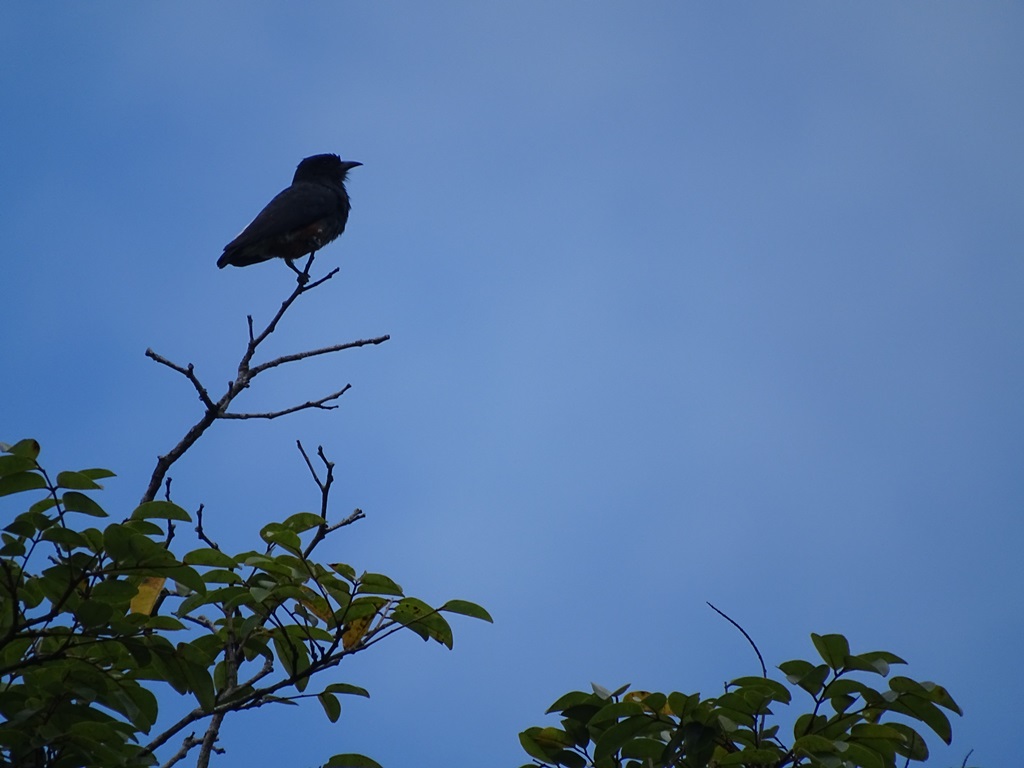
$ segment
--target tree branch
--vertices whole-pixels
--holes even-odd
[[[272,419],[310,408],[316,408],[326,410],[336,409],[338,405],[326,405],[324,404],[339,398],[352,387],[349,383],[342,389],[323,398],[278,411],[259,413],[223,413],[219,418],[226,419]]]
[[[260,373],[286,363],[353,348],[383,343],[389,339],[387,335],[374,338],[338,344],[309,351],[284,355],[253,367],[250,364],[259,346],[274,332],[285,313],[299,297],[328,281],[338,272],[337,267],[318,280],[308,282],[309,271],[315,257],[311,254],[298,278],[296,286],[261,332],[256,333],[251,315],[247,316],[248,330],[248,342],[238,365],[235,379],[229,382],[223,395],[215,402],[195,373],[193,365],[181,366],[160,355],[151,349],[146,350],[147,357],[181,374],[192,384],[205,408],[202,416],[185,434],[183,438],[167,453],[159,456],[148,486],[142,498],[142,502],[152,501],[171,466],[191,447],[217,419],[275,418],[310,408],[329,410],[338,406],[327,404],[341,396],[349,386],[322,398],[280,410],[264,413],[229,413],[228,408],[237,396],[248,387],[253,378]]]
[[[160,768],[169,768],[186,757],[193,748],[202,744],[202,740],[195,738],[194,732],[185,737],[181,749],[166,762]]]
[[[762,671],[763,677],[768,678],[767,670],[762,656],[758,648],[748,633],[735,621],[708,601],[705,603],[740,631],[747,640],[754,650],[760,663]]]
[[[250,373],[250,379],[264,371],[283,364],[312,357],[369,345],[377,345],[390,340],[390,335],[384,335],[379,337],[344,343],[298,353],[284,355],[251,368]]]

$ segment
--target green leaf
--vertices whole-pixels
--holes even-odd
[[[774,765],[783,757],[783,753],[776,749],[770,748],[754,748],[750,747],[738,752],[727,754],[716,760],[717,765],[724,766],[737,765],[741,766]]]
[[[951,743],[952,737],[951,726],[949,720],[937,706],[926,699],[913,694],[900,694],[896,700],[889,704],[889,709],[913,717],[927,725],[947,744]]]
[[[5,455],[0,455],[0,477],[37,469],[38,465],[34,459],[25,456]]]
[[[137,592],[137,585],[126,580],[108,579],[94,586],[91,595],[93,599],[116,605],[121,605],[126,608]]]
[[[546,713],[562,712],[567,709],[585,704],[590,703],[593,696],[592,694],[580,691],[574,691],[563,695],[550,706],[546,711]]]
[[[777,666],[787,677],[788,681],[794,684],[798,684],[801,679],[810,672],[815,669],[816,666],[805,660],[798,659],[781,663]]]
[[[301,533],[311,529],[319,527],[326,524],[324,518],[320,515],[308,512],[299,512],[288,517],[282,524],[284,526],[292,530],[297,533]]]
[[[366,689],[355,685],[344,683],[332,683],[325,688],[323,692],[326,693],[354,695],[362,696],[368,698],[371,696]]]
[[[186,628],[184,624],[169,616],[162,616],[158,615],[148,617],[145,624],[146,628],[151,630],[170,631],[179,631]]]
[[[84,628],[88,629],[101,626],[108,623],[113,614],[113,610],[110,604],[96,600],[91,600],[87,599],[82,601],[77,607],[75,611],[75,616]]]
[[[344,563],[333,563],[329,565],[334,571],[350,582],[355,581],[356,577],[355,570],[351,566]]]
[[[351,754],[340,754],[332,756],[325,765],[324,768],[383,768],[380,764],[370,758],[360,754],[349,753]]]
[[[836,752],[836,747],[832,740],[826,738],[815,734],[810,734],[799,737],[795,742],[793,746],[793,751],[810,756],[821,754],[831,754]]]
[[[885,651],[872,651],[858,654],[859,658],[875,665],[877,669],[881,669],[883,664],[886,671],[883,675],[887,674],[888,666],[894,664],[907,665],[906,661],[895,654]]]
[[[451,649],[453,642],[453,637],[451,629],[446,620],[438,614],[436,610],[421,600],[409,597],[401,600],[396,605],[390,616],[391,620],[403,625],[424,637],[424,634]]]
[[[178,564],[173,566],[153,570],[156,574],[166,576],[172,579],[178,584],[186,587],[193,592],[202,593],[206,592],[206,583],[202,576],[196,571],[190,567]]]
[[[341,704],[335,696],[329,693],[320,693],[317,697],[321,704],[329,720],[333,723],[339,719],[341,712]]]
[[[39,443],[33,439],[25,439],[16,443],[12,446],[4,444],[0,444],[4,452],[18,456],[29,458],[33,460],[37,459],[41,449]]]
[[[40,473],[27,471],[14,473],[0,478],[0,496],[3,496],[33,490],[45,489],[47,487],[44,479]]]
[[[627,718],[615,724],[598,737],[593,754],[593,763],[599,764],[611,757],[617,752],[628,742],[634,738],[644,734],[652,729],[663,729],[667,725],[649,717],[641,715]]]
[[[931,701],[959,715],[963,714],[960,708],[945,688],[935,683],[929,681],[925,681],[920,684],[927,691]]]
[[[164,538],[164,530],[158,524],[148,520],[129,520],[124,524],[133,531],[145,535],[143,536]]]
[[[861,723],[853,726],[850,730],[851,737],[861,740],[864,739],[885,739],[899,741],[903,738],[901,733],[889,724],[869,723]]]
[[[670,709],[676,717],[682,718],[690,713],[699,703],[699,694],[686,695],[679,692],[673,692],[669,694],[667,702]]]
[[[66,510],[70,512],[76,512],[88,515],[94,517],[106,517],[109,515],[94,500],[84,494],[74,491],[68,491],[62,495],[62,502]]]
[[[849,643],[843,635],[837,634],[818,635],[812,632],[811,639],[823,660],[832,670],[840,670],[844,668],[845,660],[850,654]]]
[[[628,701],[616,702],[612,701],[600,709],[597,713],[592,716],[588,722],[589,725],[594,725],[611,720],[618,720],[624,717],[639,715],[644,713],[644,708],[640,703],[633,701]]]
[[[153,519],[151,518],[174,520],[184,522],[191,522],[192,518],[186,511],[174,503],[166,501],[149,501],[138,506],[133,512],[131,516],[131,520]]]
[[[233,558],[219,550],[211,548],[199,548],[188,553],[183,557],[183,562],[189,565],[197,566],[206,566],[231,569],[230,568],[238,567],[238,562]]]
[[[662,756],[665,752],[666,746],[664,741],[654,738],[636,738],[626,744],[622,747],[621,754],[623,758],[640,760],[643,765],[660,765]],[[725,763],[720,761],[720,765]]]
[[[301,539],[294,531],[278,523],[272,523],[265,526],[260,532],[261,537],[267,544],[277,544],[293,554],[300,554],[302,549]]]
[[[924,738],[914,729],[909,726],[902,723],[890,723],[889,727],[897,731],[901,734],[902,738],[896,748],[896,752],[905,757],[922,762],[928,759],[929,753]]]
[[[813,696],[818,696],[829,673],[828,665],[821,665],[815,666],[804,660],[792,660],[780,664],[779,668],[791,683],[798,685]]]
[[[922,684],[910,678],[902,676],[896,676],[891,679],[889,685],[892,690],[902,693],[910,693],[927,698],[928,693]]]
[[[851,763],[862,768],[887,768],[887,762],[881,753],[871,748],[871,746],[852,741],[844,742],[843,758],[847,763]]]
[[[880,697],[879,693],[862,682],[848,678],[840,678],[832,681],[826,688],[824,694],[825,698],[830,698],[838,696],[864,696],[874,694]]]
[[[57,474],[57,486],[62,488],[78,490],[93,490],[100,489],[103,487],[87,476],[78,472],[64,471]]]
[[[551,759],[550,750],[543,748],[536,738],[543,729],[536,727],[532,727],[519,734],[519,740],[521,745],[528,755],[545,764]]]
[[[784,703],[789,703],[791,699],[791,695],[786,686],[779,682],[765,677],[746,676],[731,681],[731,684],[742,688],[760,691],[764,691],[770,696],[772,700]]]
[[[820,715],[816,716],[811,713],[804,713],[795,720],[793,731],[794,737],[798,739],[810,734],[824,727],[827,721],[825,717]]]
[[[186,643],[178,643],[177,648],[177,656],[180,662],[180,669],[190,689],[205,712],[211,710],[215,704],[215,693],[212,677],[210,673],[208,660],[191,645]]]
[[[78,532],[58,525],[50,527],[41,532],[40,538],[45,541],[50,541],[59,544],[69,551],[75,549],[87,547],[87,540]]]
[[[403,596],[403,590],[397,583],[385,575],[374,573],[364,573],[360,578],[359,592],[365,594],[372,594],[398,596]]]
[[[437,610],[468,616],[493,623],[491,615],[482,607],[474,603],[463,600],[449,600]]]
[[[83,475],[93,480],[98,480],[116,476],[116,474],[108,469],[100,468],[90,468],[79,470],[79,474]]]
[[[532,734],[533,740],[543,748],[558,750],[567,747],[572,747],[575,743],[575,739],[564,730],[554,727],[546,727]]]

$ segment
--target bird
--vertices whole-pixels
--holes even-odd
[[[228,265],[243,267],[281,257],[292,270],[298,272],[292,261],[317,251],[344,233],[350,210],[350,202],[345,185],[347,172],[363,163],[343,160],[336,154],[320,154],[305,158],[298,164],[291,185],[274,197],[241,233],[225,246],[216,264],[221,269]]]

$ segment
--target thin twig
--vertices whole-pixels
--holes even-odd
[[[388,336],[346,343],[279,357],[253,368],[249,366],[259,346],[276,328],[286,311],[300,296],[324,283],[339,272],[337,267],[316,281],[308,282],[300,279],[263,330],[256,334],[251,314],[247,316],[248,342],[238,365],[236,379],[229,381],[225,393],[215,402],[196,375],[192,364],[181,366],[148,349],[145,354],[155,361],[185,376],[196,390],[205,408],[203,415],[168,453],[159,456],[148,486],[142,498],[142,502],[153,501],[170,467],[188,450],[217,419],[275,418],[306,409],[313,408],[328,410],[337,407],[327,404],[341,396],[349,386],[326,397],[281,410],[265,413],[228,413],[229,406],[238,395],[247,388],[257,374],[285,363],[355,347],[381,343],[388,340]],[[313,260],[312,253],[300,275],[308,276]]]
[[[322,492],[324,486],[317,474],[315,469],[312,464],[312,463],[304,449],[300,440],[296,440],[297,447],[314,479],[315,482]]]
[[[754,642],[748,633],[735,621],[711,603],[706,601],[706,604],[710,607],[717,613],[728,621],[742,633],[754,650],[760,663],[762,671],[763,677],[768,678],[767,671],[762,655]]]
[[[329,496],[334,480],[334,468],[335,464],[326,457],[322,445],[318,446],[317,455],[323,463],[326,471],[325,478],[322,482],[300,441],[296,441],[299,450],[315,482],[321,493],[321,508],[320,512],[323,523],[317,528],[316,532],[303,552],[303,558],[308,558],[315,548],[332,530],[336,530],[341,525],[331,526],[327,525],[329,506]]]
[[[197,524],[195,530],[199,539],[207,544],[211,548],[220,552],[220,546],[214,541],[208,537],[204,530],[203,521],[204,504],[201,504],[197,510]]]
[[[259,373],[286,363],[326,354],[369,345],[377,345],[390,340],[390,335],[384,335],[379,337],[343,343],[304,352],[285,355],[250,368],[250,377],[253,377]]]
[[[195,375],[193,363],[190,363],[184,367],[178,365],[158,354],[149,347],[144,354],[158,363],[166,366],[186,377],[193,385],[199,395],[200,399],[207,408],[212,408],[214,405],[210,397],[208,392]]]
[[[181,749],[165,763],[160,768],[169,768],[184,758],[193,748],[202,744],[202,740],[195,738],[195,733],[191,732],[184,740]]]
[[[260,413],[223,413],[219,418],[226,419],[272,419],[310,408],[316,408],[324,410],[331,410],[336,409],[338,405],[325,405],[326,403],[339,398],[352,387],[349,383],[343,389],[315,401],[311,401],[279,411]]]
[[[167,534],[163,546],[168,549],[175,536],[175,530],[174,521],[168,518],[167,523]],[[165,500],[169,503],[171,503],[171,488],[172,478],[168,476],[165,482]]]

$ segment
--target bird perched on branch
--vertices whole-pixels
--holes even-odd
[[[285,259],[287,264],[297,272],[291,261],[315,252],[341,235],[345,229],[350,209],[350,201],[344,184],[348,171],[362,164],[354,161],[344,161],[335,154],[320,154],[303,159],[297,167],[291,185],[279,193],[236,238],[226,245],[216,266],[246,266],[278,257]]]

